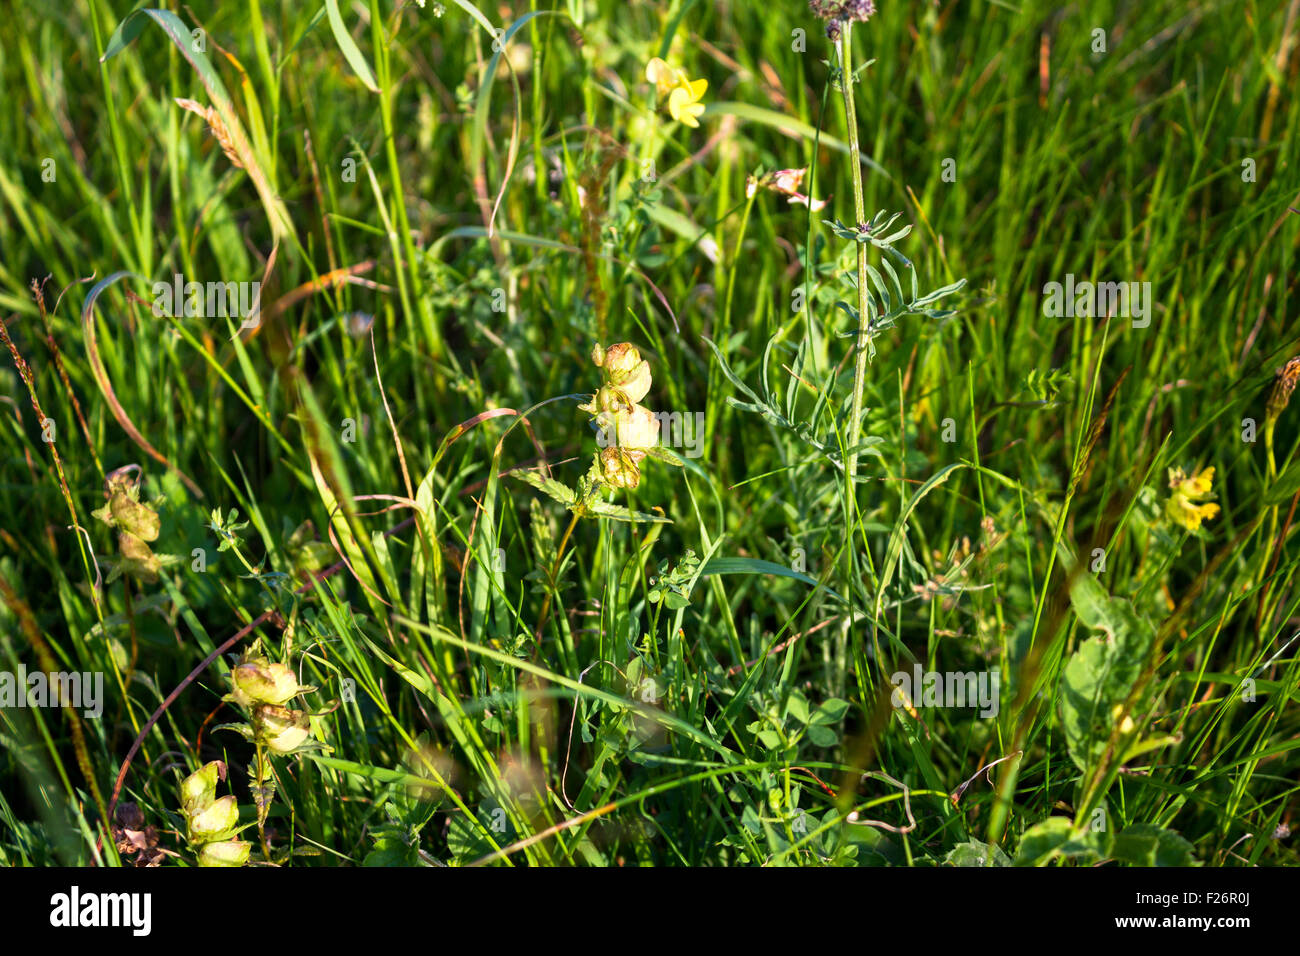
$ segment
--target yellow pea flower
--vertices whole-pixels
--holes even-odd
[[[1219,512],[1219,506],[1212,502],[1201,502],[1211,491],[1215,468],[1211,466],[1188,475],[1180,468],[1169,469],[1169,483],[1172,493],[1166,504],[1166,513],[1171,521],[1191,531],[1199,529],[1203,521],[1214,518]]]
[[[691,80],[685,72],[671,66],[658,56],[648,61],[645,73],[647,80],[655,84],[660,98],[667,97],[669,112],[673,119],[691,128],[699,128],[698,117],[705,111],[701,101],[707,89],[707,79]]]
[[[698,118],[703,112],[705,108],[701,100],[707,88],[707,79],[700,79],[677,86],[669,95],[668,106],[671,117],[689,128],[699,128]]]

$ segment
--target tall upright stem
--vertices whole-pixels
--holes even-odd
[[[858,461],[857,447],[859,439],[867,358],[866,340],[870,330],[867,264],[868,244],[858,242],[857,249],[858,334],[855,338],[854,376],[846,443],[849,448],[846,465],[846,491],[851,533],[856,514],[855,479]],[[866,215],[862,181],[861,160],[854,99],[851,36],[852,22],[844,22],[840,39],[841,83],[845,111],[854,201],[855,228],[866,221]]]

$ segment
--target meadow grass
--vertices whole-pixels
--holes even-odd
[[[6,333],[0,368],[0,668],[104,674],[103,714],[6,704],[0,720],[0,860],[12,865],[195,863],[179,783],[211,759],[226,762],[254,863],[293,865],[881,865],[1294,864],[1299,757],[1298,407],[1290,407],[1300,195],[1296,158],[1299,1],[892,2],[832,43],[807,3],[589,0],[166,4],[156,17],[107,0],[70,0],[53,16],[25,18],[0,46],[0,313]],[[564,507],[599,448],[580,404],[601,385],[591,348],[633,342],[654,376],[646,407],[683,416],[681,465],[645,458],[635,488],[596,489],[596,510]],[[272,754],[247,703],[227,701],[234,664],[253,643],[298,676],[311,733],[303,751]],[[155,282],[260,283],[260,322],[156,308]],[[1146,317],[1051,308],[1047,286],[1070,282],[1150,283]],[[993,714],[895,688],[916,671],[998,675]],[[698,129],[675,120],[644,73],[652,57],[707,83]],[[806,167],[800,190],[827,207],[789,203],[763,175]],[[880,211],[914,227],[895,241],[858,228]]]

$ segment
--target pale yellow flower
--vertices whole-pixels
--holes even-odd
[[[203,845],[198,855],[198,865],[202,867],[240,867],[246,863],[253,844],[237,840],[226,841],[210,843]]]
[[[234,795],[228,795],[215,800],[204,809],[191,816],[189,821],[191,839],[195,842],[219,841],[228,838],[238,826],[239,812]]]
[[[679,70],[672,68],[662,58],[656,57],[647,62],[645,74],[647,80],[655,84],[660,98],[665,97],[671,92],[673,88],[687,81],[686,75]]]
[[[603,413],[597,418],[607,445],[631,449],[642,449],[654,447],[658,442],[660,423],[654,413],[641,405],[633,405],[629,408],[620,408],[614,413]]]

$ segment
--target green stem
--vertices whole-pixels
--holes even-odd
[[[867,248],[866,243],[857,243],[857,281],[859,324],[855,345],[854,378],[847,440],[849,448],[846,471],[847,488],[851,520],[855,512],[854,479],[856,475],[858,457],[856,449],[859,437],[867,359],[866,340],[870,332],[870,320],[868,295]],[[841,83],[844,102],[854,198],[855,227],[866,221],[866,216],[861,169],[861,159],[854,100],[851,40],[851,23],[845,23],[840,40],[841,64]]]
[[[557,578],[562,564],[565,549],[580,516],[579,511],[575,509],[557,550],[550,576],[551,587],[547,591],[535,631],[535,639],[540,641],[552,600],[552,596],[559,591]]]

